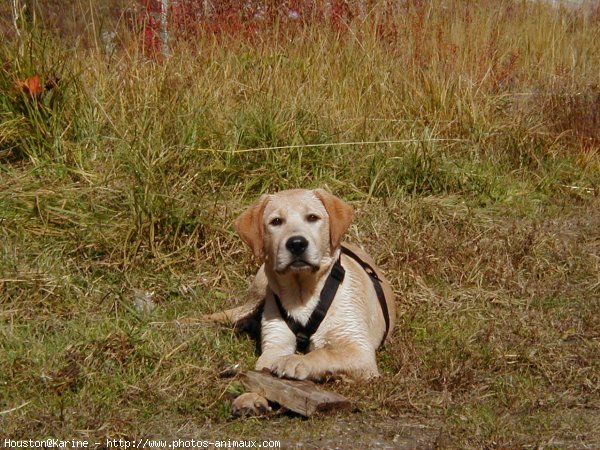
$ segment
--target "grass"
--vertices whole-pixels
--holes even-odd
[[[407,2],[391,15],[380,5],[365,19],[357,18],[340,29],[321,22],[262,31],[258,38],[248,39],[239,34],[198,34],[194,42],[181,42],[167,59],[145,54],[124,29],[116,52],[106,55],[95,34],[106,24],[97,14],[86,17],[91,26],[77,46],[60,30],[39,26],[23,31],[21,42],[7,32],[0,46],[0,329],[0,437],[14,439],[53,437],[84,439],[196,437],[282,439],[290,446],[300,441],[318,446],[377,447],[376,442],[455,448],[571,448],[600,446],[600,330],[597,319],[600,308],[599,116],[600,22],[597,15],[556,10],[531,2],[453,1],[441,7],[426,1]],[[236,382],[217,376],[230,363],[252,368],[256,355],[250,338],[200,323],[200,315],[229,307],[246,285],[256,266],[230,225],[238,213],[262,193],[299,186],[325,186],[354,205],[358,214],[347,238],[368,248],[391,280],[398,296],[398,326],[378,358],[383,377],[376,382],[329,386],[352,398],[356,412],[304,421],[280,415],[264,421],[231,419],[229,403]],[[15,83],[37,74],[56,85],[34,97],[16,88]]]

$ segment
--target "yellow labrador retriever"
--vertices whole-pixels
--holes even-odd
[[[242,213],[235,223],[236,230],[262,264],[251,288],[251,295],[264,300],[261,328],[261,354],[256,364],[256,370],[266,369],[282,378],[321,380],[329,376],[342,375],[363,379],[378,376],[375,352],[394,325],[395,309],[393,294],[389,284],[367,254],[358,247],[340,243],[353,218],[352,207],[323,189],[310,190],[296,189],[263,196],[252,206]]]

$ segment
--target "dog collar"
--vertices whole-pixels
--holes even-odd
[[[316,307],[313,311],[306,325],[303,325],[291,317],[287,311],[283,306],[279,297],[274,292],[273,295],[281,316],[296,337],[296,351],[303,353],[307,353],[312,335],[316,332],[326,315],[329,308],[337,292],[339,285],[343,282],[345,275],[345,270],[341,264],[341,255],[334,265],[321,291],[319,301]]]

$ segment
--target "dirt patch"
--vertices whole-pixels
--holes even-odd
[[[226,424],[204,425],[199,428],[188,422],[184,427],[174,427],[167,440],[188,439],[206,439],[212,442],[226,440],[254,440],[258,442],[271,441],[279,441],[282,449],[321,449],[325,450],[342,449],[430,449],[444,447],[447,442],[440,423],[434,420],[428,420],[408,415],[382,416],[359,412],[348,415],[321,416],[308,419],[283,415],[264,419],[237,419]],[[164,423],[160,426],[164,429]]]
[[[373,421],[366,417],[356,418],[334,418],[331,425],[321,432],[319,436],[312,439],[308,439],[300,434],[294,438],[282,441],[282,448],[305,449],[405,449],[430,449],[437,448],[441,440],[442,435],[440,425],[435,423],[429,423],[421,422],[413,418],[400,416],[393,418]]]

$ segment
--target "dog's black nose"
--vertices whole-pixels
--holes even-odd
[[[302,254],[306,249],[308,247],[309,243],[305,237],[301,236],[292,236],[287,240],[286,244],[286,248],[294,255],[298,256]]]

